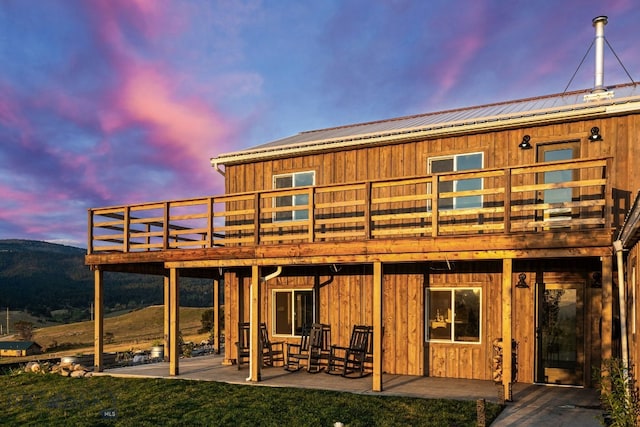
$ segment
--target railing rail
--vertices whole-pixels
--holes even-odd
[[[412,177],[308,187],[302,187],[92,209],[88,213],[88,252],[132,252],[288,243],[445,236],[554,230],[605,228],[611,225],[611,189],[607,178],[611,160],[606,158],[541,163],[523,166],[455,172]]]

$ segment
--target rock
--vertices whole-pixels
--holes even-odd
[[[70,377],[76,378],[80,378],[85,376],[85,371],[83,370],[74,370],[74,371],[70,373]]]
[[[60,375],[65,376],[63,377],[68,377],[70,375],[70,371],[63,367],[61,367],[60,371]]]

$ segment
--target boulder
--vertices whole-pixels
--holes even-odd
[[[75,370],[70,373],[70,377],[75,378],[80,378],[85,376],[85,371],[83,370]]]

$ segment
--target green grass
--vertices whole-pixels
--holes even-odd
[[[69,425],[168,426],[174,425],[239,426],[331,426],[338,421],[350,426],[476,426],[476,402],[365,395],[315,390],[237,385],[223,383],[182,380],[142,379],[128,379],[100,376],[85,378],[67,378],[55,375],[22,374],[0,376],[0,388],[3,392],[0,414],[0,425]],[[487,403],[486,425],[490,424],[502,409],[498,405]]]

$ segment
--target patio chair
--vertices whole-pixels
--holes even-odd
[[[250,322],[240,322],[238,325],[238,340],[235,344],[237,348],[237,366],[240,370],[243,363],[248,363],[250,358]]]
[[[373,326],[354,325],[348,347],[332,345],[330,350],[327,373],[341,376],[349,378],[363,377],[370,373],[365,368],[367,364],[371,362],[373,350]]]
[[[287,352],[286,361],[284,369],[290,372],[296,372],[302,368],[301,362],[308,360],[309,350],[309,342],[310,328],[306,326],[302,326],[301,335],[299,343],[287,343]]]
[[[309,350],[307,365],[307,371],[311,373],[319,373],[326,365],[327,367],[330,354],[331,341],[330,336],[330,325],[318,323],[312,325],[309,338]]]
[[[260,323],[260,337],[262,350],[263,364],[272,367],[277,363],[282,363],[283,366],[285,362],[284,355],[284,342],[280,341],[274,342],[269,339],[267,327],[265,323]]]

